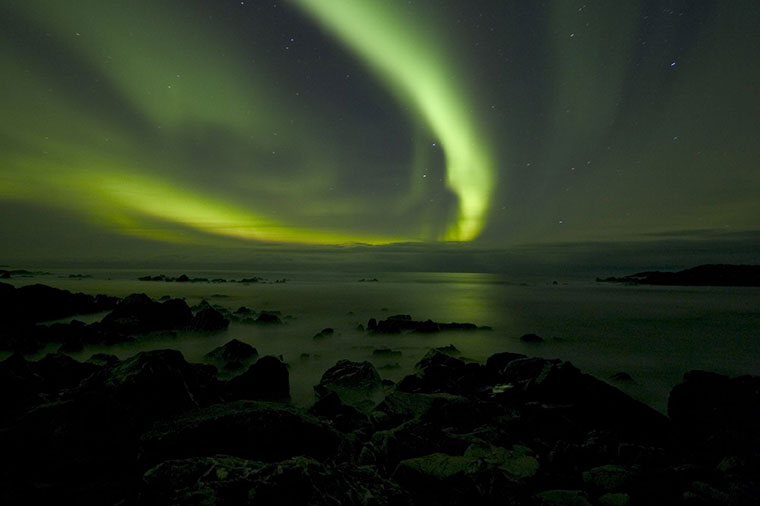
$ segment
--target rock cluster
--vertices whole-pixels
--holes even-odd
[[[59,344],[63,352],[81,351],[86,344],[110,344],[134,340],[135,336],[156,332],[170,332],[184,330],[204,332],[213,332],[226,329],[230,322],[219,309],[207,303],[191,309],[184,300],[170,298],[161,302],[153,300],[145,294],[133,294],[121,299],[102,295],[92,296],[79,293],[75,294],[43,285],[31,285],[18,288],[0,282],[0,349],[28,353],[37,352],[49,343]],[[83,314],[110,311],[102,320],[88,325],[78,320],[41,326],[40,322]]]
[[[379,321],[374,318],[370,318],[365,329],[371,333],[380,334],[399,334],[404,332],[425,333],[434,333],[444,331],[453,331],[491,330],[489,326],[478,326],[472,323],[462,323],[454,322],[446,323],[436,322],[431,320],[421,321],[417,321],[412,319],[411,315],[403,314],[398,314]]]
[[[5,409],[0,412],[0,504],[46,503],[151,505],[240,504],[273,505],[509,505],[518,506],[711,505],[750,506],[760,502],[760,377],[733,378],[692,370],[672,391],[666,416],[638,402],[610,385],[583,373],[569,363],[506,352],[493,355],[483,364],[459,359],[451,346],[428,352],[409,375],[393,386],[383,381],[371,363],[342,360],[326,371],[316,389],[319,399],[307,411],[289,404],[289,368],[278,358],[266,356],[254,361],[245,372],[225,382],[219,379],[213,366],[188,363],[178,350],[142,352],[124,360],[103,353],[84,363],[57,353],[33,362],[16,353],[0,364],[0,391],[4,393]],[[209,360],[228,361],[257,358],[246,344],[232,341],[208,354]]]

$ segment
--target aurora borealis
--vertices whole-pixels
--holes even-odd
[[[16,244],[28,244],[46,218],[62,220],[81,237],[130,237],[137,241],[198,245],[284,243],[329,244],[459,241],[494,247],[536,242],[617,241],[673,232],[715,230],[742,232],[760,228],[759,64],[758,8],[752,1],[569,1],[565,2],[354,0],[101,2],[97,1],[5,0],[0,3],[2,94],[0,98],[0,231]],[[61,229],[57,243],[68,243]]]

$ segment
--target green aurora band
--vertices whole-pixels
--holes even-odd
[[[207,28],[156,3],[117,4],[83,0],[74,5],[52,0],[30,2],[10,0],[4,8],[52,38],[56,51],[72,54],[103,76],[122,101],[150,129],[136,134],[134,125],[112,120],[111,113],[75,101],[52,85],[41,65],[31,69],[24,56],[6,43],[0,53],[0,70],[8,79],[0,103],[4,120],[0,128],[0,199],[30,202],[74,212],[119,233],[164,241],[196,243],[220,236],[255,240],[318,244],[366,243],[375,244],[426,239],[423,234],[406,231],[397,234],[356,232],[326,220],[314,226],[297,226],[298,216],[271,217],[266,199],[247,199],[211,188],[188,176],[176,141],[197,125],[217,125],[268,152],[286,151],[285,139],[272,137],[272,131],[289,129],[290,141],[302,152],[292,164],[300,163],[298,188],[331,186],[336,156],[315,137],[313,124],[289,126],[286,119],[297,115],[276,83],[266,81],[266,68],[244,69],[219,57],[230,54],[229,61],[240,62],[250,59],[220,27],[213,37],[198,37]],[[446,157],[446,184],[458,199],[458,212],[440,239],[462,241],[474,239],[484,226],[492,188],[492,157],[468,111],[464,90],[450,78],[456,74],[455,62],[444,62],[436,49],[441,41],[420,35],[421,17],[410,18],[389,2],[324,0],[294,3],[341,39],[390,85],[395,96],[411,106],[442,146]],[[231,183],[242,189],[264,187],[271,199],[298,201],[301,196],[290,181],[274,178],[263,182],[257,175],[260,168],[243,154],[230,161],[220,152],[221,163],[244,166]],[[355,204],[325,199],[319,202],[294,205],[306,213],[323,210],[350,215]]]
[[[371,0],[295,0],[296,4],[313,16],[363,58],[388,82],[402,99],[411,103],[441,141],[447,160],[446,168],[447,184],[459,199],[459,214],[446,234],[445,239],[466,241],[475,238],[482,229],[489,204],[493,183],[493,171],[490,153],[468,112],[468,105],[464,100],[465,94],[455,83],[456,69],[447,64],[441,56],[442,39],[434,41],[420,34],[427,33],[420,24],[421,16],[409,16],[410,8],[402,9],[395,3]]]

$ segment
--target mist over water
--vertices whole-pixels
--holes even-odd
[[[231,322],[228,331],[212,334],[183,332],[175,336],[162,335],[139,338],[137,342],[111,346],[92,346],[71,355],[82,361],[100,351],[126,358],[138,351],[161,348],[179,349],[190,362],[201,362],[204,354],[234,338],[255,346],[261,355],[281,355],[290,367],[291,392],[294,404],[307,405],[314,401],[313,386],[338,359],[371,360],[384,378],[396,381],[412,372],[414,364],[432,347],[454,344],[466,358],[482,361],[495,352],[508,351],[571,361],[576,367],[605,381],[620,370],[629,373],[635,382],[613,385],[664,412],[668,393],[688,369],[704,369],[731,375],[760,373],[760,288],[623,286],[578,279],[511,279],[491,274],[447,273],[365,273],[315,272],[153,271],[77,270],[92,278],[70,280],[71,271],[57,271],[47,275],[10,280],[16,287],[37,282],[76,292],[122,296],[142,292],[156,299],[166,295],[183,298],[192,306],[203,300],[234,310],[243,305],[253,310],[281,310],[284,325],[260,326]],[[373,317],[379,319],[403,312],[418,320],[469,322],[492,327],[492,331],[444,332],[428,335],[371,335],[356,329]],[[136,280],[142,275],[159,275],[238,279],[260,276],[270,281],[286,278],[286,283],[269,284],[145,282]],[[379,347],[402,351],[401,357],[377,358],[371,353]],[[522,343],[519,336],[534,332],[547,340],[542,344]],[[313,340],[313,336],[327,326],[336,330],[333,336]],[[76,317],[86,322],[97,321],[103,314]],[[358,282],[360,278],[378,278],[379,282]]]

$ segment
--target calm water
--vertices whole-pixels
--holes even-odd
[[[510,351],[551,358],[562,358],[603,380],[622,370],[632,375],[636,383],[617,386],[642,401],[664,411],[669,390],[688,369],[705,369],[732,375],[760,374],[760,288],[706,288],[626,286],[596,283],[591,280],[561,280],[555,286],[550,279],[512,280],[491,274],[433,273],[262,273],[219,271],[182,271],[192,277],[237,279],[258,275],[271,280],[288,278],[287,284],[227,284],[140,282],[135,278],[157,271],[77,271],[10,280],[17,286],[38,282],[75,291],[123,296],[140,291],[156,298],[165,295],[184,298],[192,305],[203,299],[235,309],[243,305],[255,310],[270,309],[292,316],[283,327],[269,328],[232,323],[227,331],[212,335],[182,334],[176,338],[145,339],[136,344],[105,348],[95,346],[73,356],[81,360],[100,350],[125,358],[140,350],[168,347],[180,349],[189,361],[200,361],[203,354],[233,338],[250,343],[262,354],[282,355],[290,365],[293,401],[305,405],[313,400],[312,388],[323,372],[341,358],[373,361],[384,378],[396,380],[411,372],[414,363],[431,347],[453,344],[467,357],[482,361],[495,352]],[[411,314],[415,319],[469,322],[493,327],[493,331],[396,336],[369,336],[356,330],[357,324],[399,313]],[[387,347],[403,351],[402,357],[389,360],[372,360],[373,349]],[[523,344],[518,337],[531,331],[547,339],[543,344]],[[316,342],[311,337],[324,327],[334,327],[336,335]],[[71,272],[92,275],[87,279],[68,279]],[[357,282],[361,277],[380,279],[377,283]],[[92,321],[103,315],[95,315],[81,320]],[[400,368],[381,368],[399,362]],[[181,272],[164,271],[168,275],[178,276]]]

